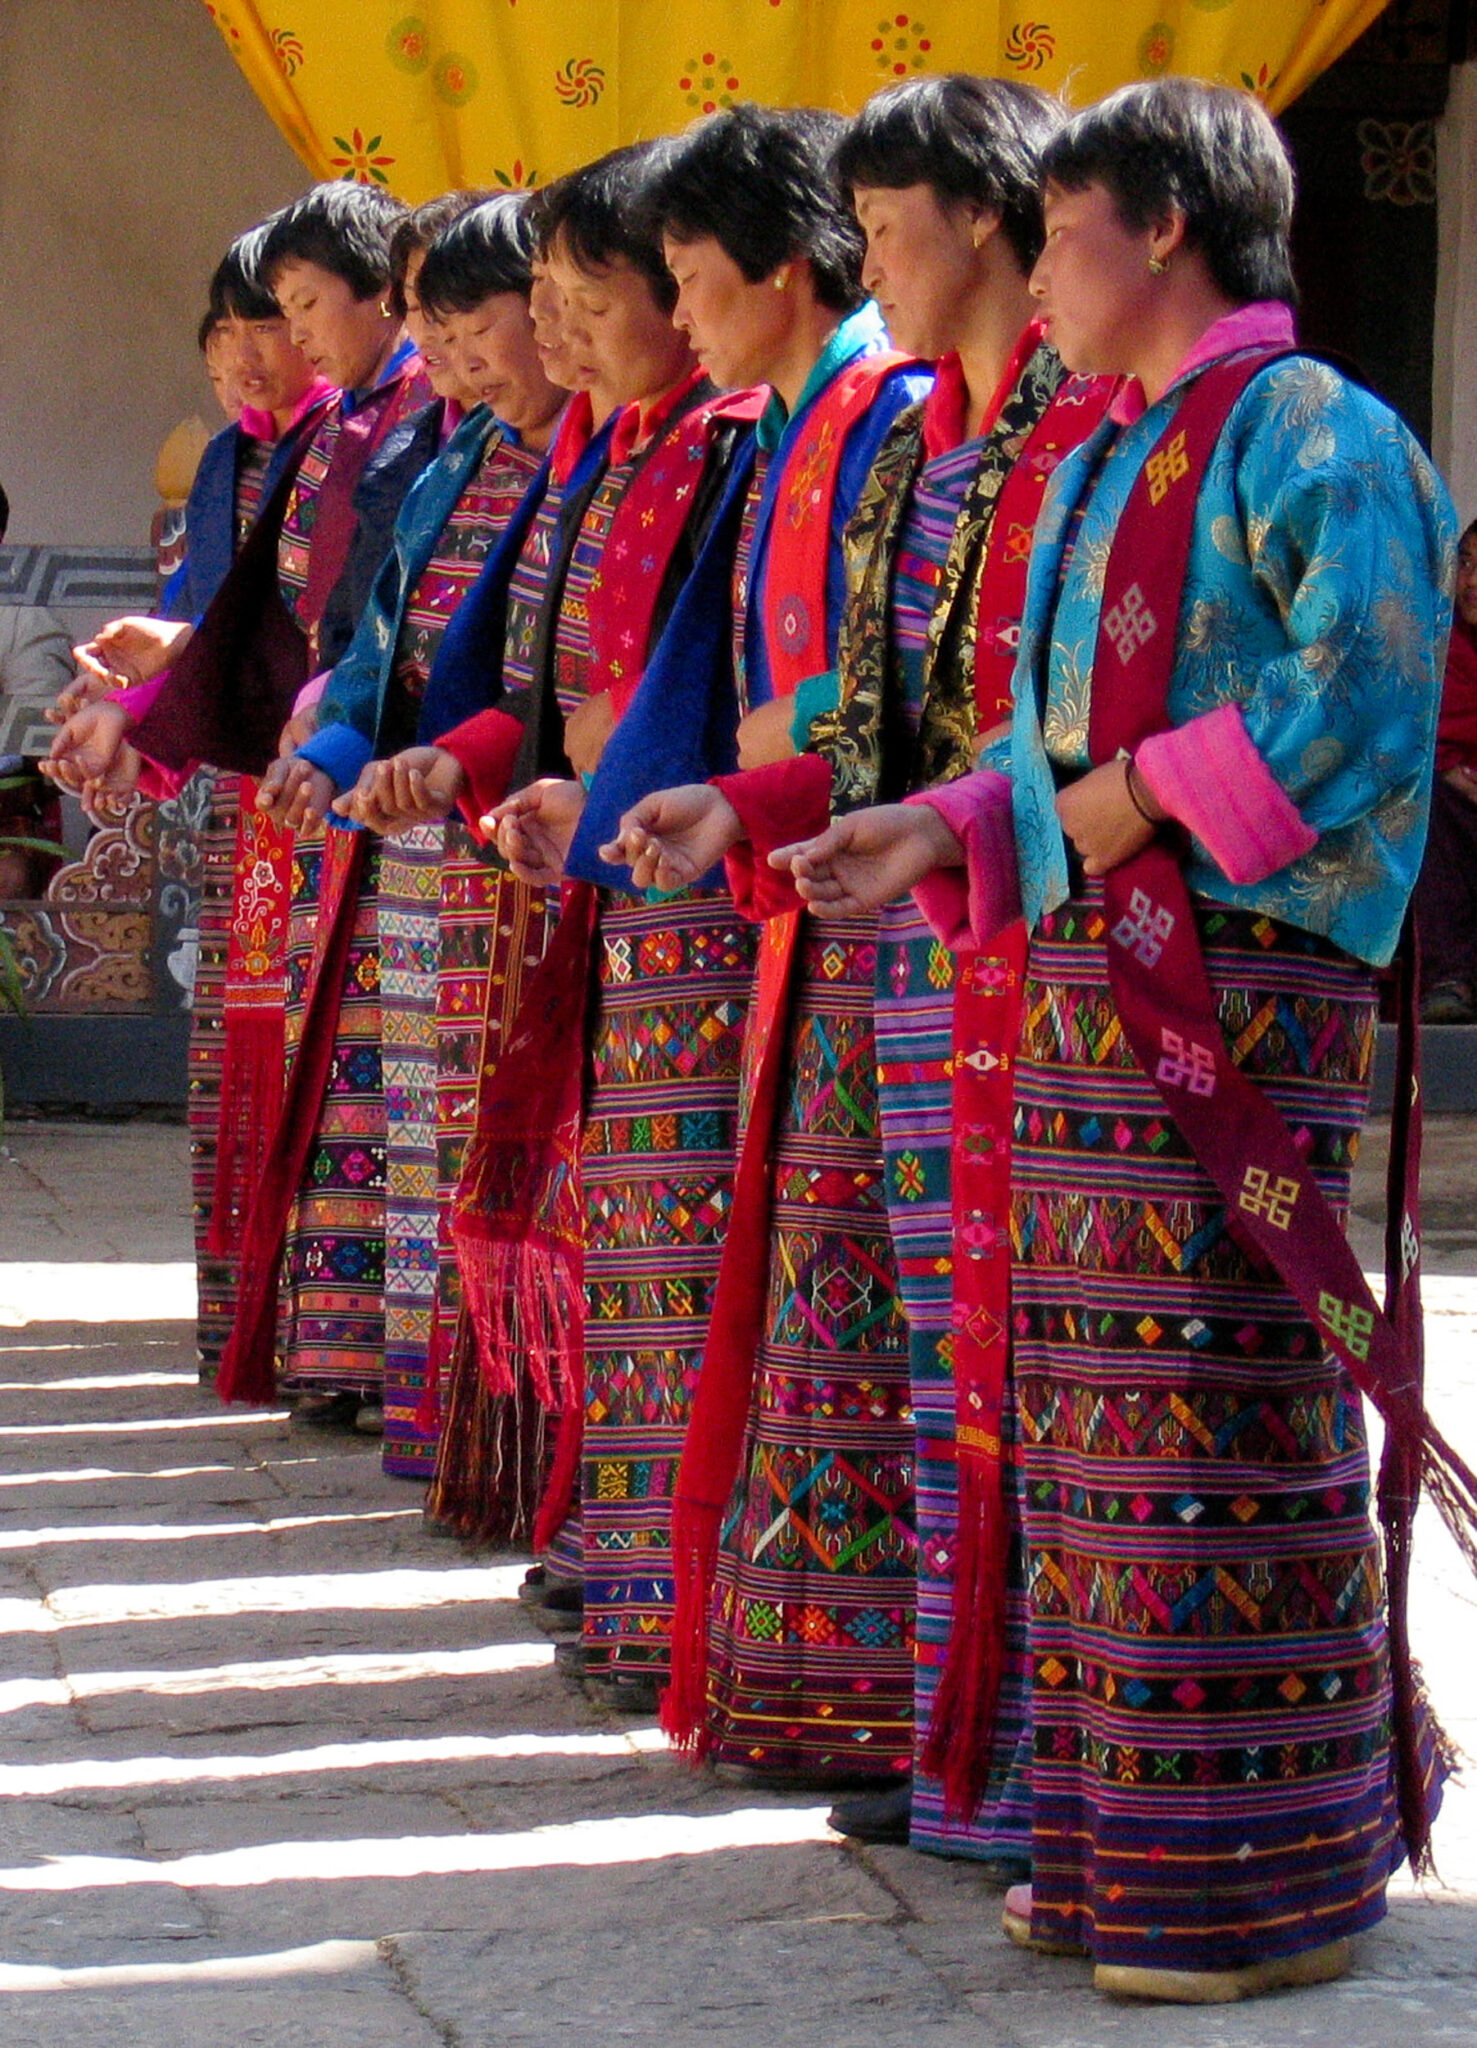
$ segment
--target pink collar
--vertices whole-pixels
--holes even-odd
[[[1289,346],[1295,342],[1295,331],[1291,309],[1282,301],[1258,301],[1243,306],[1211,323],[1183,358],[1170,381],[1169,390],[1211,362],[1248,348]],[[1131,425],[1147,410],[1144,390],[1138,378],[1127,378],[1109,409],[1109,416],[1119,426]]]
[[[239,422],[242,431],[258,441],[275,442],[278,438],[275,422],[271,413],[264,409],[247,406],[242,409]],[[289,420],[286,431],[290,432],[310,409],[331,395],[336,388],[326,378],[315,377],[298,401]]]

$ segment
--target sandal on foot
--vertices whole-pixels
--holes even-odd
[[[1346,1975],[1351,1963],[1350,1941],[1341,1938],[1312,1949],[1227,1970],[1194,1971],[1165,1968],[1097,1964],[1094,1973],[1094,1989],[1112,1996],[1189,2004],[1222,2004],[1280,1989],[1326,1983]]]
[[[1011,1885],[1006,1895],[1002,1916],[1002,1928],[1008,1939],[1017,1946],[1038,1954],[1057,1956],[1081,1956],[1087,1952],[1081,1943],[1035,1936],[1032,1932],[1032,1898],[1030,1884]]]

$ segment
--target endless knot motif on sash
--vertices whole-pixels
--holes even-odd
[[[1166,907],[1155,905],[1143,890],[1135,888],[1131,893],[1129,912],[1112,928],[1112,938],[1117,944],[1134,953],[1144,966],[1156,965],[1175,926],[1175,917]]]
[[[1126,665],[1157,630],[1157,620],[1148,606],[1140,585],[1136,582],[1125,590],[1119,602],[1104,616],[1104,629],[1122,664]]]
[[[1145,466],[1151,502],[1157,506],[1174,483],[1186,475],[1190,466],[1185,449],[1185,434],[1181,430],[1163,450],[1150,456]]]
[[[1193,1039],[1187,1043],[1178,1032],[1162,1026],[1160,1035],[1164,1055],[1157,1065],[1156,1080],[1165,1085],[1185,1088],[1194,1096],[1208,1097],[1214,1094],[1216,1086],[1215,1057],[1212,1049]]]
[[[1329,1292],[1319,1292],[1319,1314],[1331,1336],[1359,1359],[1367,1358],[1374,1324],[1374,1313],[1356,1303],[1346,1303]]]
[[[1286,1176],[1272,1177],[1266,1168],[1247,1166],[1238,1205],[1247,1214],[1261,1217],[1278,1230],[1287,1230],[1292,1218],[1292,1212],[1300,1193],[1298,1181]]]
[[[1403,1214],[1401,1232],[1401,1267],[1402,1279],[1407,1279],[1414,1270],[1420,1255],[1420,1240],[1412,1217],[1407,1209]]]

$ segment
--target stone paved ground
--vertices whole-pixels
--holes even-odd
[[[0,2045],[10,2048],[531,2048],[595,2040],[716,2048],[727,2042],[862,2048],[1233,2048],[1477,2043],[1477,1791],[1453,1792],[1436,1837],[1444,1885],[1405,1886],[1345,1985],[1224,2010],[1175,2011],[1097,2001],[1081,1964],[1018,1955],[997,1934],[998,1900],[970,1869],[898,1851],[856,1851],[827,1834],[822,1803],[726,1790],[663,1753],[654,1730],[613,1719],[559,1687],[548,1645],[513,1598],[521,1563],[470,1555],[423,1532],[415,1490],[380,1476],[372,1445],[220,1408],[196,1387],[190,1339],[183,1133],[175,1128],[15,1125],[0,1164]],[[1477,1226],[1477,1127],[1437,1129],[1427,1181],[1442,1203],[1430,1326],[1438,1407],[1468,1448],[1477,1444]],[[1459,1575],[1439,1530],[1423,1532],[1415,1619],[1434,1694],[1450,1729],[1477,1754],[1477,1587]],[[1374,1226],[1369,1180],[1356,1193],[1362,1246]]]

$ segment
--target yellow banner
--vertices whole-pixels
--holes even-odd
[[[1386,0],[1005,0],[914,0],[891,8],[874,0],[440,0],[205,0],[208,12],[271,116],[314,175],[379,182],[414,203],[448,188],[542,183],[618,144],[680,129],[702,114],[742,99],[853,110],[888,81],[927,71],[961,70],[1014,78],[1060,91],[1079,106],[1128,81],[1175,72],[1248,88],[1276,110],[1289,104],[1381,11]]]

